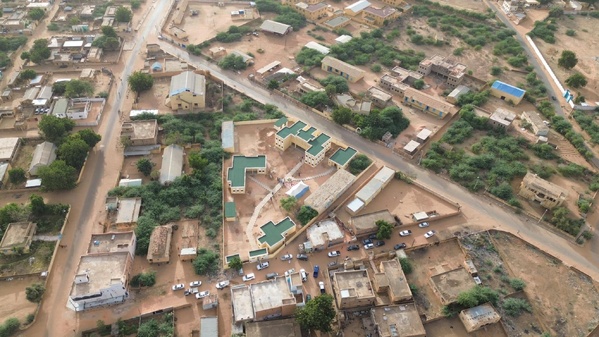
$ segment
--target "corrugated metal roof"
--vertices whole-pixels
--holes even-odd
[[[360,78],[364,76],[365,72],[361,69],[342,61],[332,57],[326,56],[322,61],[323,66],[329,66],[353,77]]]
[[[261,30],[279,34],[283,35],[284,34],[285,34],[292,29],[290,25],[285,24],[270,20],[265,20],[261,26],[260,27]]]
[[[52,110],[52,115],[65,115],[68,109],[69,100],[66,98],[61,98],[56,101]]]
[[[38,170],[42,166],[46,166],[51,164],[56,158],[56,146],[52,143],[47,141],[37,145],[34,151],[32,161],[30,165],[29,172],[32,175],[36,175]]]
[[[372,5],[366,0],[361,0],[348,6],[345,9],[353,11],[355,13],[357,13]]]
[[[174,181],[178,177],[182,175],[183,168],[183,164],[184,150],[181,146],[173,144],[165,148],[163,156],[162,164],[160,172],[160,183],[163,184]]]
[[[508,94],[519,98],[523,97],[526,91],[512,85],[499,81],[495,81],[491,87],[495,89],[504,92]]]
[[[307,48],[318,51],[319,52],[322,54],[326,55],[330,53],[330,49],[316,42],[312,41],[310,41],[304,46]]]
[[[176,75],[171,78],[171,82],[170,87],[169,96],[173,96],[181,93],[186,91],[196,95],[204,95],[205,91],[205,76],[197,74],[191,71],[185,71],[180,74]]]
[[[221,133],[222,147],[223,149],[234,148],[234,125],[233,121],[224,121],[222,124],[221,129],[222,129]]]

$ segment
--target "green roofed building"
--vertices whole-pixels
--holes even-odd
[[[343,169],[347,167],[349,163],[354,157],[358,151],[351,147],[347,147],[346,149],[339,148],[338,150],[334,152],[332,156],[329,159],[329,166],[335,166],[339,169]]]
[[[224,210],[225,220],[228,221],[235,221],[236,219],[236,206],[235,202],[226,202],[224,206]]]
[[[292,144],[305,150],[304,162],[315,168],[324,159],[326,151],[330,149],[331,145],[331,137],[323,133],[319,132],[316,128],[312,127],[301,121],[296,122],[290,126],[287,126],[287,119],[284,123],[281,119],[275,123],[275,127],[278,131],[275,138],[275,146],[282,151],[286,150]]]
[[[295,232],[296,230],[296,226],[294,222],[287,216],[286,218],[280,221],[276,224],[270,221],[262,226],[260,228],[264,235],[258,238],[258,243],[261,248],[267,248],[271,252],[281,246],[284,242],[286,236]]]
[[[232,194],[244,194],[246,185],[246,173],[252,173],[265,174],[267,165],[266,156],[264,155],[252,156],[254,157],[237,155],[233,157],[231,167],[228,168],[227,175],[227,180]]]

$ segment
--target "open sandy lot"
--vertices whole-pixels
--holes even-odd
[[[566,17],[558,21],[558,30],[555,34],[556,42],[553,44],[549,44],[539,39],[535,39],[536,44],[564,87],[566,87],[565,81],[568,77],[578,71],[587,78],[588,84],[583,88],[571,90],[574,95],[578,92],[585,97],[587,102],[591,104],[599,100],[599,36],[596,32],[596,27],[599,22],[597,19],[573,15],[572,18]],[[557,66],[558,60],[563,50],[570,50],[576,53],[578,59],[578,63],[571,71]],[[576,35],[572,37],[565,34],[568,29],[572,29],[576,31]]]
[[[466,0],[445,0],[438,2],[442,4],[450,6],[455,8],[460,9],[468,10],[481,13],[485,13],[488,8],[484,2],[485,1],[477,0],[472,1]]]
[[[29,302],[26,298],[25,289],[35,283],[40,283],[44,281],[38,277],[28,277],[26,278],[18,278],[8,281],[6,280],[0,281],[0,300],[3,304],[0,307],[0,317],[3,317],[3,320],[12,317],[18,318],[23,323],[28,314],[33,314],[37,306],[35,303]]]
[[[481,329],[472,333],[468,333],[465,329],[463,324],[457,316],[452,318],[445,318],[428,323],[424,325],[428,337],[505,337],[509,336],[505,332],[500,323],[488,325]]]

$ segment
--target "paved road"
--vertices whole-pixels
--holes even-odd
[[[163,41],[158,42],[164,50],[173,55],[179,55],[182,59],[199,68],[208,70],[215,76],[224,81],[226,85],[233,87],[260,102],[276,105],[287,114],[300,119],[326,132],[330,135],[352,146],[361,152],[378,159],[385,164],[417,177],[418,181],[425,186],[458,202],[471,223],[504,229],[520,235],[535,245],[547,249],[563,259],[566,264],[573,265],[595,275],[599,275],[599,268],[593,263],[599,255],[594,253],[589,258],[580,254],[578,248],[560,237],[537,226],[514,214],[512,210],[503,208],[488,202],[478,195],[470,193],[460,186],[444,179],[429,171],[405,161],[400,157],[391,153],[391,150],[373,143],[321,116],[304,110],[292,104],[277,96],[271,95],[264,89],[230,71],[223,71],[215,65],[202,58],[191,55],[177,47]],[[554,247],[561,247],[557,251]]]

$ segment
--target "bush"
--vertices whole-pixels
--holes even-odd
[[[372,72],[378,73],[382,71],[382,69],[381,65],[377,64],[373,64],[370,68]]]
[[[204,248],[200,248],[198,251],[198,254],[196,258],[193,262],[194,269],[197,275],[204,275],[216,273],[219,269],[219,254],[211,250],[208,250]]]
[[[491,75],[496,76],[500,75],[503,71],[504,70],[500,67],[498,66],[494,66],[492,67],[491,68]]]
[[[19,330],[21,324],[20,321],[16,318],[9,318],[4,321],[4,322],[0,327],[0,337],[7,337],[11,336]]]
[[[407,275],[412,273],[413,271],[413,266],[411,260],[410,260],[407,258],[399,258],[399,261],[403,272]]]
[[[26,174],[23,168],[18,167],[16,168],[11,169],[8,171],[9,179],[9,180],[12,184],[17,185],[22,183],[26,181]]]
[[[314,209],[309,206],[305,205],[303,205],[300,209],[297,215],[298,220],[302,225],[303,226],[310,222],[310,221],[318,215],[318,212]]]
[[[551,44],[555,43],[555,38],[554,33],[558,27],[553,24],[541,21],[535,21],[533,30],[529,34],[529,35],[540,38],[544,41]]]
[[[28,301],[35,303],[39,303],[42,299],[45,289],[44,285],[40,283],[36,283],[26,288],[26,297]]]
[[[566,32],[566,35],[572,37],[576,35],[576,31],[572,29],[568,29]]]
[[[357,175],[361,173],[363,171],[368,167],[369,167],[372,162],[372,160],[365,155],[363,154],[358,154],[351,160],[348,166],[349,168],[350,173]]]
[[[522,280],[518,278],[513,278],[509,280],[510,285],[514,290],[519,291],[523,290],[526,286],[526,283]]]
[[[528,312],[532,312],[532,308],[526,300],[518,298],[508,298],[503,302],[502,307],[503,309],[509,316],[516,317],[520,316],[524,311]]]
[[[156,281],[156,272],[154,271],[151,271],[147,272],[143,272],[139,274],[133,276],[130,282],[131,286],[136,287],[149,287],[155,285]]]
[[[230,54],[226,56],[217,64],[222,68],[225,69],[241,70],[245,70],[247,68],[247,64],[244,61],[242,57],[234,54]]]

